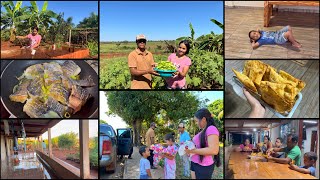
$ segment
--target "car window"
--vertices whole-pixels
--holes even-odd
[[[126,129],[122,129],[118,130],[119,137],[122,138],[131,138],[130,135],[130,130]]]
[[[100,134],[104,135],[108,135],[112,137],[116,137],[115,136],[113,129],[109,126],[100,126]]]

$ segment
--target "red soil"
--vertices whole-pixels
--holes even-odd
[[[54,156],[74,166],[78,168],[80,168],[80,164],[79,164],[75,162],[70,160],[66,160],[67,155],[69,154],[73,154],[77,152],[77,150],[65,150],[53,149],[53,152],[52,152]],[[98,178],[98,169],[90,169],[90,173],[92,177],[93,176],[97,178]]]
[[[43,47],[36,48],[36,52],[34,56],[31,55],[31,50],[23,50],[18,46],[11,46],[11,42],[3,42],[2,40],[1,45],[1,59],[84,59],[84,58],[88,59],[92,59],[93,58],[89,56],[89,49],[85,48],[74,48],[76,49],[71,48],[69,53],[69,47],[65,47],[54,50]]]

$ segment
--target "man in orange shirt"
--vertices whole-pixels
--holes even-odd
[[[130,69],[131,77],[131,85],[130,89],[151,89],[152,87],[152,74],[155,75],[160,75],[154,71],[155,64],[152,53],[146,50],[146,39],[145,35],[137,35],[136,39],[137,47],[134,51],[131,52],[128,57],[128,65]]]
[[[155,134],[154,130],[156,127],[156,125],[153,121],[150,125],[150,127],[146,133],[145,140],[146,138],[146,146],[150,148],[151,145],[154,144],[155,144]],[[153,162],[153,150],[150,149],[150,156],[146,159],[148,159],[150,163],[151,169],[156,169],[156,167],[154,167]]]

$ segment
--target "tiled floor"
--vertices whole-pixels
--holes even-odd
[[[36,156],[36,153],[29,153],[23,154],[25,153],[19,153],[18,157],[20,161],[18,164],[14,164],[13,161],[13,155],[10,159],[10,161],[2,161],[1,164],[1,178],[4,179],[47,179],[52,177],[48,174],[48,173],[43,167],[41,163],[39,161]]]
[[[278,58],[289,59],[293,58],[298,59],[319,59],[319,14],[313,13],[289,12],[274,12],[274,15],[271,19],[269,28],[263,27],[263,9],[243,8],[231,8],[227,7],[225,10],[225,59],[252,58],[250,59],[259,58],[271,58],[273,59]],[[302,44],[302,48],[298,49],[292,47],[289,42],[282,46],[278,45],[265,45],[253,50],[249,41],[248,34],[250,30],[255,30],[258,28],[262,30],[274,31],[280,29],[289,24],[292,28],[294,37]]]
[[[319,118],[319,60],[310,60],[305,66],[301,66],[297,64],[290,60],[261,60],[264,62],[272,66],[278,70],[283,70],[287,72],[297,78],[303,80],[306,84],[305,88],[301,91],[302,99],[300,103],[294,113],[292,117],[295,118]],[[225,88],[226,86],[225,95],[225,100],[226,104],[225,111],[225,116],[228,118],[247,118],[251,112],[251,108],[243,94],[242,90],[232,79],[234,74],[231,68],[241,71],[244,66],[244,60],[225,60]],[[278,118],[275,114],[267,108],[265,114],[265,118]]]

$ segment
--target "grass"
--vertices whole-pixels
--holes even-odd
[[[124,42],[117,46],[118,42],[109,42],[107,43],[100,43],[100,53],[129,53],[137,47],[136,43],[134,42]],[[165,50],[167,46],[165,42],[163,41],[153,41],[151,42],[147,42],[146,47],[152,53],[165,53]],[[171,44],[174,44],[174,41],[167,41]]]

